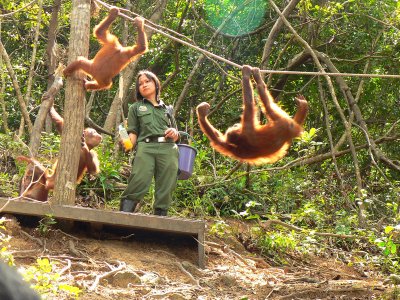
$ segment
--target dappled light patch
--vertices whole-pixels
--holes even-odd
[[[250,32],[257,28],[261,24],[265,14],[268,2],[263,0],[204,0],[204,7],[208,21],[215,29],[219,29],[224,33],[232,35],[242,35]]]

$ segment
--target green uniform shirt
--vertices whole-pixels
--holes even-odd
[[[159,101],[159,106],[155,106],[149,101],[147,99],[143,99],[143,100],[136,102],[130,106],[128,114],[128,126],[127,131],[130,133],[135,133],[138,137],[137,142],[143,142],[146,138],[158,136],[156,137],[164,136],[167,128],[171,127],[169,117],[168,119],[166,106],[162,100]]]

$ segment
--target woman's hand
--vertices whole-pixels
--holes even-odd
[[[174,128],[168,128],[165,132],[165,138],[171,138],[175,143],[178,140],[179,136],[178,130]]]
[[[119,144],[122,149],[126,152],[129,152],[135,148],[134,146],[136,145],[137,137],[138,136],[134,133],[129,133],[129,140],[125,140],[125,141],[120,138],[119,139]]]

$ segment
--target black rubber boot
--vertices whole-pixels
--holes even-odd
[[[120,203],[120,211],[129,212],[134,212],[135,209],[138,203],[138,202],[128,199],[122,199]]]
[[[163,216],[167,216],[167,210],[162,209],[158,208],[155,208],[154,211],[154,215]]]

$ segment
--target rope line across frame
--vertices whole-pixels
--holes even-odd
[[[375,74],[353,73],[336,73],[304,71],[297,71],[273,70],[267,69],[265,70],[260,70],[261,73],[274,74],[300,75],[323,76],[331,76],[354,77],[384,78],[400,78],[400,74]],[[145,22],[144,26],[173,40],[187,46],[192,48],[204,54],[204,55],[212,57],[218,60],[226,63],[232,66],[237,68],[242,69],[242,66],[236,63],[226,59],[213,53],[203,49],[188,42],[184,41],[165,32],[155,27],[157,25],[148,20],[144,18]],[[122,7],[119,15],[120,16],[131,21],[135,20],[134,19],[122,13],[121,11],[128,11]],[[100,0],[93,0],[95,1],[109,10],[112,6]],[[167,29],[175,34],[182,36],[181,34],[177,33],[170,29]],[[137,13],[129,12],[137,16],[139,16]]]

